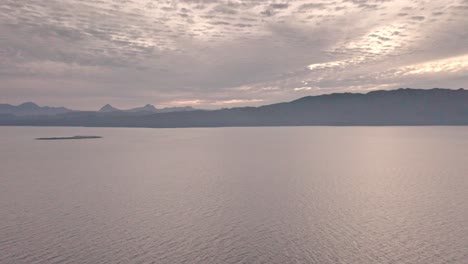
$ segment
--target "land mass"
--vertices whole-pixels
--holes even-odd
[[[315,96],[308,96],[289,102],[268,105],[257,107],[244,107],[215,110],[200,110],[159,113],[146,112],[142,115],[127,111],[95,112],[74,112],[45,116],[18,116],[5,114],[0,116],[0,125],[19,126],[77,126],[100,127],[139,127],[160,128],[183,127],[215,127],[238,126],[385,126],[450,125],[468,125],[468,90],[462,89],[406,89],[373,91],[365,94],[355,93],[339,93]]]
[[[58,107],[40,106],[35,103],[31,102],[27,102],[19,105],[4,104],[0,104],[0,116],[12,115],[15,116],[51,116],[59,114],[63,114],[75,112],[84,112],[63,107]],[[152,105],[148,104],[142,107],[135,108],[122,110],[114,107],[109,104],[106,104],[99,110],[95,112],[112,114],[111,113],[123,114],[121,113],[131,113],[135,115],[140,115],[156,113],[177,112],[186,111],[190,111],[197,110],[189,106],[181,107],[168,107],[159,109]]]
[[[36,140],[66,140],[83,139],[92,139],[103,138],[99,136],[72,136],[70,137],[52,137],[36,138]]]

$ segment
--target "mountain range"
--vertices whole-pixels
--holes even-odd
[[[109,104],[106,104],[98,111],[102,113],[119,112],[140,113],[162,113],[175,112],[190,111],[197,110],[189,106],[183,107],[170,107],[158,109],[154,106],[150,104],[146,104],[145,106],[124,110],[116,108]]]
[[[73,110],[63,107],[58,107],[40,106],[32,102],[27,102],[16,106],[8,104],[0,104],[0,115],[28,116],[51,116],[61,114],[76,112],[85,112],[83,111]],[[156,107],[150,104],[140,107],[124,110],[118,109],[114,107],[109,104],[105,104],[100,110],[96,111],[100,113],[124,112],[141,114],[156,113],[162,113],[184,111],[191,111],[196,109],[190,107],[173,107],[157,109]]]
[[[69,112],[44,116],[32,115],[28,116],[0,115],[0,125],[68,126],[113,127],[211,127],[238,126],[300,126],[331,125],[335,126],[380,125],[468,125],[468,90],[462,89],[406,89],[372,91],[365,94],[355,93],[339,93],[315,96],[308,96],[289,102],[268,105],[257,107],[243,107],[215,110],[174,111],[166,113],[148,111],[137,114],[131,110],[119,110],[109,105],[104,106],[99,112]],[[149,110],[153,108],[148,105],[142,108]]]
[[[0,104],[0,114],[8,114],[20,116],[27,116],[32,115],[34,116],[39,115],[53,115],[66,113],[74,111],[63,107],[49,107],[47,106],[41,107],[34,103],[30,102],[27,102],[16,106],[8,104]]]

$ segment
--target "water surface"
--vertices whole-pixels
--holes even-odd
[[[0,127],[0,263],[300,263],[468,263],[468,127],[299,127],[163,129],[25,127]],[[95,140],[36,141],[37,137],[57,137],[71,135],[99,135],[104,138]]]

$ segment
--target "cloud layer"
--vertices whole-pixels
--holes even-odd
[[[393,0],[335,0],[311,1],[293,0],[287,1],[241,0],[220,1],[212,0],[22,0],[2,0],[0,6],[0,101],[12,103],[31,100],[44,104],[63,105],[91,110],[105,103],[112,103],[120,107],[131,107],[147,103],[154,103],[159,106],[190,104],[196,107],[216,108],[243,105],[255,105],[294,99],[301,96],[341,91],[359,91],[405,87],[425,88],[440,87],[456,88],[468,86],[468,0],[401,1]]]

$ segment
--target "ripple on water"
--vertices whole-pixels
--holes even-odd
[[[0,263],[346,263],[450,263],[461,264],[468,262],[468,191],[468,162],[468,127],[347,127],[176,129],[33,128],[0,128],[0,143],[4,151],[0,151]],[[69,141],[44,147],[43,142],[24,141],[39,136],[76,133],[104,135],[100,141]]]

